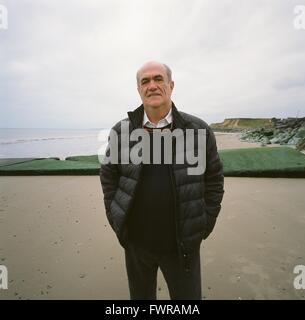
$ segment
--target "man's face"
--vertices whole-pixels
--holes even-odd
[[[158,108],[166,105],[170,105],[171,101],[171,96],[174,85],[174,81],[169,81],[166,71],[165,67],[163,65],[155,64],[145,66],[139,71],[138,76],[138,91],[141,97],[144,106],[155,108]]]

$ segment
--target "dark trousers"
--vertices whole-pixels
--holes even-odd
[[[159,267],[166,281],[171,299],[174,300],[201,300],[201,278],[200,255],[200,248],[197,249],[189,255],[189,272],[185,271],[177,253],[163,254],[157,254],[138,248],[131,244],[129,247],[125,249],[125,259],[131,300],[143,300],[147,299],[152,300],[156,300],[157,279],[157,272]]]

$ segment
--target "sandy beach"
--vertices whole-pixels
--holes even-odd
[[[252,148],[253,148],[262,146],[261,145],[261,144],[256,142],[252,142],[239,140],[241,133],[236,132],[228,133],[216,132],[215,134],[217,142],[217,146],[219,150],[230,149]],[[268,144],[270,145],[266,145],[266,147],[280,147],[280,144]],[[290,145],[288,146],[292,147],[294,146]]]
[[[258,147],[261,145],[258,143],[238,140],[241,135],[240,133],[235,133],[237,132],[232,133],[228,133],[216,132],[215,134],[217,142],[217,146],[219,150],[227,149],[244,148]]]
[[[103,196],[98,176],[38,176],[12,177],[0,177],[0,265],[5,265],[8,270],[8,290],[0,290],[0,299],[129,299],[129,295],[124,260],[124,253],[107,221],[103,204]],[[223,206],[214,233],[201,245],[203,299],[305,299],[305,290],[295,290],[293,284],[295,276],[293,270],[296,265],[305,265],[305,240],[304,236],[305,220],[305,183],[304,179],[262,178],[226,178]],[[217,137],[219,148],[239,147],[249,144],[237,141],[236,136]],[[158,286],[158,299],[169,299],[167,288],[162,275],[159,271]]]

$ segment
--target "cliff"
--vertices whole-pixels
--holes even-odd
[[[272,120],[271,118],[227,118],[221,123],[214,123],[210,124],[211,128],[215,131],[243,131],[241,130],[259,127],[270,127],[273,125]]]

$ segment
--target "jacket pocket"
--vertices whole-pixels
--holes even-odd
[[[124,225],[120,233],[117,237],[118,237],[119,242],[124,249],[127,249],[129,245],[128,237],[127,233],[127,229]]]
[[[204,229],[202,235],[203,240],[207,239],[210,234],[213,230],[216,222],[216,218],[212,216],[208,213],[205,201],[202,199],[203,210],[204,224]]]
[[[207,225],[206,223],[206,229],[203,235],[203,238],[204,240],[208,238],[208,237],[211,233],[213,230],[216,223],[216,218],[208,214],[206,216]]]

